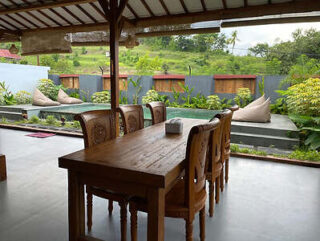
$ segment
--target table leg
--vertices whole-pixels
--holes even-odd
[[[164,189],[149,189],[147,198],[148,204],[148,232],[147,230],[148,237],[148,241],[164,241],[164,224],[165,202],[165,194]]]
[[[85,235],[85,218],[84,195],[84,185],[80,183],[76,172],[70,171],[68,171],[68,181],[69,187],[68,185],[69,211],[69,241],[77,241],[80,237]]]

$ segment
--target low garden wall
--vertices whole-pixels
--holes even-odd
[[[139,93],[139,103],[142,103],[142,98],[148,91],[154,87],[159,94],[169,96],[170,100],[173,100],[172,86],[177,91],[181,92],[181,96],[185,95],[184,91],[179,88],[178,82],[184,84],[190,88],[194,88],[190,97],[194,97],[199,93],[205,96],[213,95],[217,95],[221,98],[233,99],[236,95],[235,91],[237,88],[244,87],[251,89],[252,96],[256,99],[256,98],[260,97],[259,88],[259,84],[263,78],[262,76],[251,76],[245,75],[233,76],[229,75],[203,76],[190,76],[172,75],[150,76],[144,76],[130,75],[128,76],[122,76],[123,78],[119,81],[125,81],[131,79],[136,82],[140,77],[140,83],[141,89]],[[107,83],[109,76],[91,75],[77,75],[77,79],[78,83],[80,96],[90,96],[94,93],[109,88]],[[264,83],[266,96],[271,98],[272,103],[280,96],[275,91],[279,89],[279,83],[287,76],[264,76]],[[137,88],[135,88],[133,84],[127,81],[127,83],[118,83],[122,86],[121,95],[128,97],[128,103],[133,103],[133,97],[136,93]],[[60,76],[56,75],[49,75],[49,77],[57,85],[65,83],[64,78],[73,78],[74,75],[64,75]],[[222,85],[226,88],[221,88]]]

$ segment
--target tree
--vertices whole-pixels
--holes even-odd
[[[241,41],[237,38],[238,34],[237,30],[236,30],[232,32],[231,36],[232,37],[228,39],[228,43],[232,45],[232,53],[233,53],[235,45],[237,41]]]
[[[269,45],[266,43],[259,43],[253,47],[249,48],[249,51],[256,56],[265,57],[266,57],[269,49]]]
[[[138,62],[136,64],[136,69],[139,75],[153,75],[155,71],[161,70],[161,62],[158,57],[158,56],[152,59],[151,60],[148,54],[147,54],[142,57],[140,57]]]

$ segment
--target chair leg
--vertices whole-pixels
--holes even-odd
[[[209,184],[209,213],[210,217],[213,217],[214,211],[214,184],[210,179]]]
[[[215,185],[216,186],[215,191],[215,195],[216,203],[219,203],[220,197],[220,176],[216,178]]]
[[[131,203],[129,207],[131,218],[130,216],[131,226],[131,241],[137,241],[137,211],[136,207],[132,204]]]
[[[220,178],[220,187],[222,193],[224,190],[224,166],[221,171]]]
[[[110,200],[108,202],[108,207],[109,215],[112,215],[113,209],[113,202],[114,201]]]
[[[121,241],[126,241],[127,233],[127,203],[125,202],[119,202],[120,209],[120,213],[121,229]]]
[[[92,227],[92,205],[93,207],[92,198],[93,196],[91,192],[90,191],[88,192],[87,190],[87,224],[88,232],[90,232]]]
[[[225,182],[228,183],[229,175],[229,159],[230,158],[226,159],[225,168]]]
[[[205,207],[200,211],[199,215],[200,227],[200,240],[203,241],[205,240]]]
[[[186,241],[193,241],[193,221],[189,221],[188,219],[185,220],[186,224]]]

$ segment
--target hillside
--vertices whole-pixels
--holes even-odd
[[[208,52],[202,53],[177,51],[171,50],[154,50],[150,47],[145,45],[141,45],[130,50],[123,47],[120,48],[120,72],[128,74],[149,74],[164,73],[166,69],[169,74],[189,74],[189,65],[191,68],[191,74],[196,75],[229,74],[265,74],[268,72],[267,63],[264,58],[249,56],[234,56],[230,54]],[[51,73],[61,74],[62,73],[89,74],[102,74],[99,66],[103,68],[105,73],[109,73],[109,57],[106,57],[107,47],[73,47],[73,54],[47,55],[40,55],[40,61],[41,65],[46,65],[52,68]],[[35,56],[27,56],[22,59],[21,63],[26,64],[31,64],[36,65],[37,61]],[[139,66],[137,71],[137,61]]]

